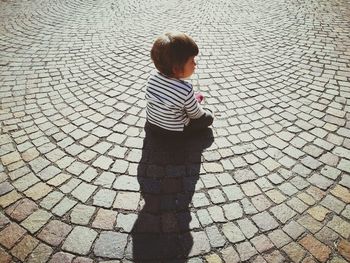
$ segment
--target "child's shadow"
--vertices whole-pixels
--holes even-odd
[[[190,229],[191,215],[189,206],[195,190],[195,186],[199,177],[202,151],[213,143],[212,129],[208,129],[192,137],[173,138],[159,137],[146,131],[146,135],[143,146],[142,158],[138,167],[138,174],[137,176],[144,203],[132,230],[132,251],[134,262],[168,262],[171,260],[178,262],[186,262],[186,259],[190,252],[193,244],[193,239],[190,233]]]

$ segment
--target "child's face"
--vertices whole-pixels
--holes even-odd
[[[195,56],[191,56],[186,62],[182,70],[182,71],[177,72],[177,78],[181,79],[185,79],[188,78],[194,73],[196,64],[195,60]]]

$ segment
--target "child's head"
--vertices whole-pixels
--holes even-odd
[[[154,63],[156,68],[163,74],[170,77],[179,78],[186,78],[192,75],[194,71],[195,67],[195,63],[194,58],[199,53],[198,47],[192,38],[185,34],[180,32],[167,32],[156,39],[153,45],[151,52],[151,57]]]

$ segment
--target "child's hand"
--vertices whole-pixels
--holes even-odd
[[[195,99],[199,102],[197,103],[201,103],[204,99],[204,96],[199,92],[197,93],[195,93]]]

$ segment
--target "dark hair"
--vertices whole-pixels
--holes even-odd
[[[155,66],[161,73],[170,77],[174,77],[174,68],[182,70],[185,64],[190,57],[198,55],[199,50],[197,45],[192,38],[185,34],[180,32],[167,32],[156,39],[151,50],[151,57]]]

